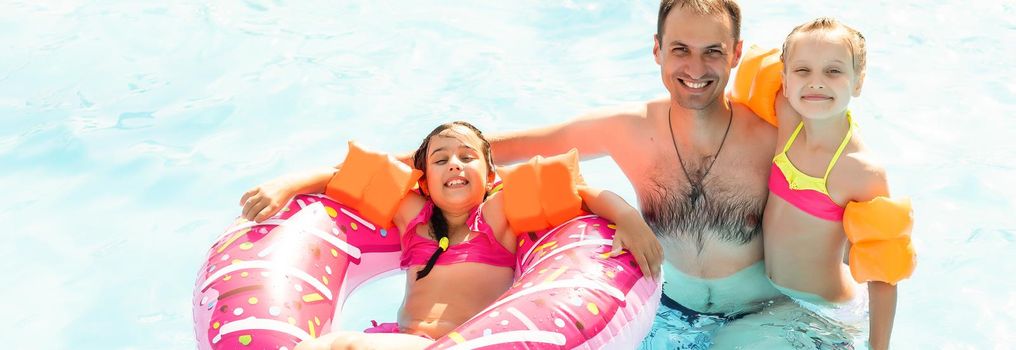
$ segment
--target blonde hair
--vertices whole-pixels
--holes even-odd
[[[843,31],[845,40],[851,54],[855,75],[859,76],[863,74],[866,68],[866,49],[865,38],[859,31],[832,18],[826,17],[821,17],[797,26],[788,35],[783,45],[783,49],[781,55],[781,61],[786,65],[786,60],[789,56],[792,42],[795,34],[800,34],[818,31],[832,32],[839,31]]]

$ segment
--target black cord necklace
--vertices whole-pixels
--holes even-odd
[[[689,183],[690,189],[689,200],[695,204],[700,196],[707,200],[704,190],[704,181],[714,164],[724,144],[730,129],[732,122],[733,109],[728,103],[728,109],[730,109],[730,115],[728,120],[728,124],[720,145],[702,176],[697,182],[692,180],[685,166],[681,155],[677,146],[672,125],[671,112],[671,108],[668,106],[668,124],[671,134],[672,141],[675,151],[677,154],[681,168]]]

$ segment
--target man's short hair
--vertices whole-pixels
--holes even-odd
[[[659,11],[657,27],[657,41],[662,45],[664,30],[664,23],[666,18],[673,8],[677,7],[689,9],[693,13],[700,15],[705,15],[726,14],[731,21],[733,38],[735,42],[739,42],[741,22],[741,17],[739,5],[733,0],[661,0]]]

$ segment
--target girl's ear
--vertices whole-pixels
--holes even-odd
[[[852,96],[855,97],[859,97],[861,92],[861,89],[864,83],[865,73],[863,72],[858,75],[858,76],[855,81],[855,84],[854,89],[852,92]]]
[[[426,180],[426,178],[421,177],[419,181],[419,187],[423,195],[429,197],[429,191],[428,186]]]

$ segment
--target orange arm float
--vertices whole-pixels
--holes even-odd
[[[730,98],[734,102],[744,104],[760,117],[774,126],[778,125],[775,108],[775,102],[782,84],[782,75],[783,65],[780,59],[780,51],[774,48],[767,51],[753,44],[744,54],[738,68]]]
[[[349,150],[341,168],[330,180],[324,194],[338,201],[357,209],[364,218],[379,225],[389,227],[401,201],[422,175],[421,171],[414,169],[407,165],[388,155],[364,150],[354,143],[349,141]]]
[[[545,158],[537,156],[524,163],[507,167],[501,169],[505,214],[511,228],[517,234],[539,230],[559,225],[583,213],[582,209],[582,201],[576,186],[583,183],[579,171],[577,151],[573,149],[565,154]]]
[[[849,254],[849,263],[852,275],[856,282],[881,281],[894,285],[912,274],[916,264],[916,256],[910,237],[913,222],[910,198],[894,199],[878,197],[868,202],[850,202],[846,207],[843,220],[844,228],[848,239],[852,244]]]

